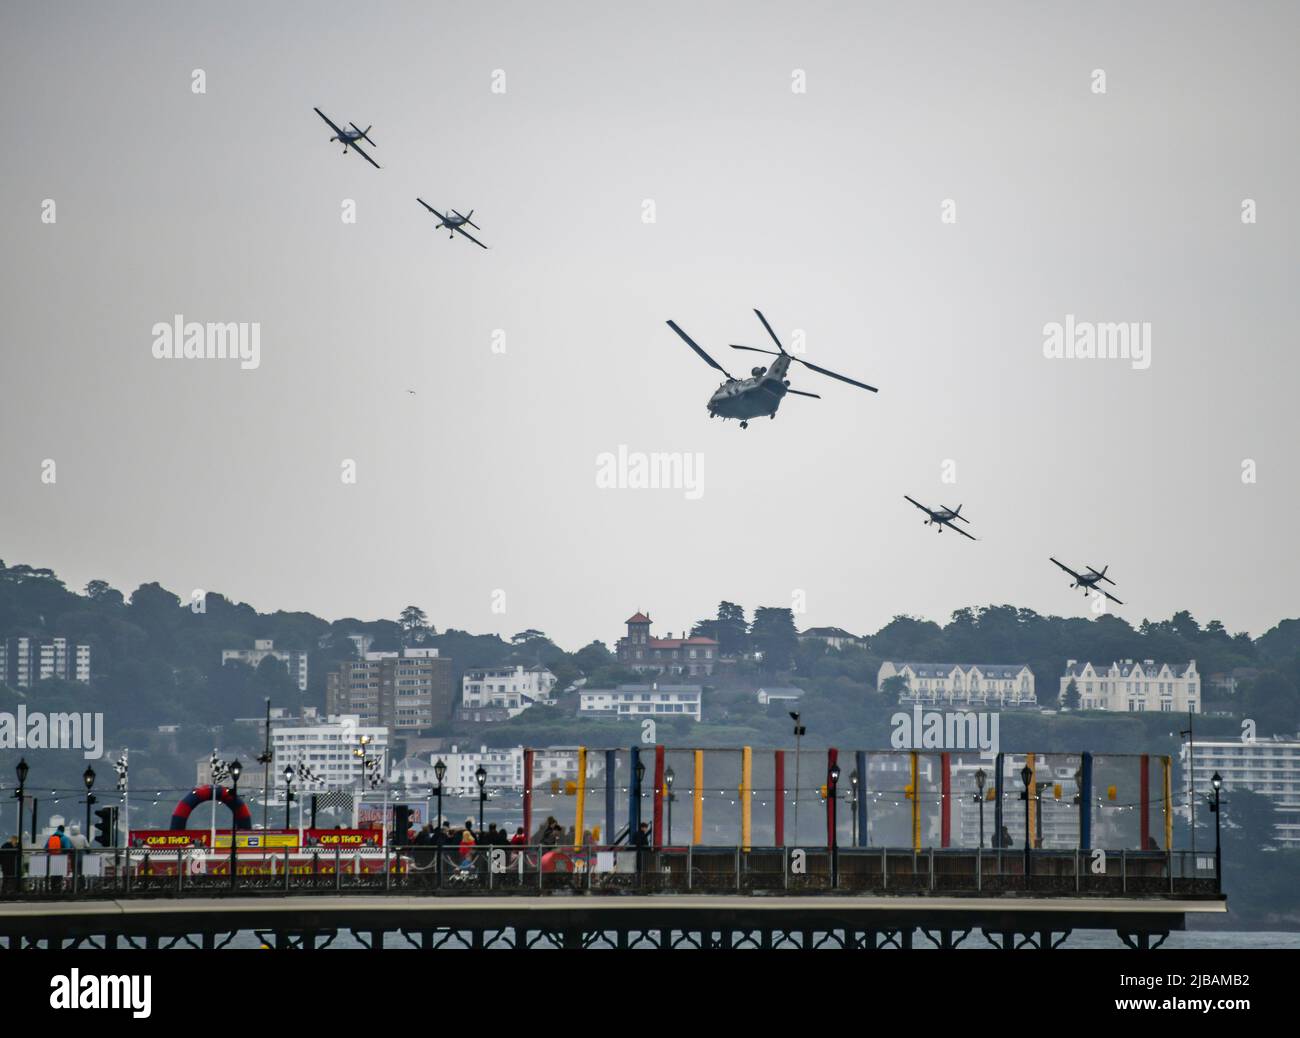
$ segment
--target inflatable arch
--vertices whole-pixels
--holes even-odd
[[[172,830],[184,830],[187,826],[188,818],[196,806],[214,799],[214,788],[210,785],[199,785],[179,801],[174,810],[169,827]],[[222,786],[217,788],[215,798],[219,802],[230,808],[234,817],[235,827],[239,829],[252,829],[252,819],[250,809],[242,799],[235,795],[232,789]]]

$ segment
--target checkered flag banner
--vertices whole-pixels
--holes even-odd
[[[353,806],[353,794],[346,790],[331,790],[317,795],[317,807],[321,809],[335,808],[350,812]]]
[[[216,784],[226,781],[230,776],[229,763],[218,758],[215,748],[210,756],[210,761],[211,783]]]
[[[371,789],[379,788],[383,784],[384,780],[383,763],[382,758],[366,758],[364,768],[367,783]]]
[[[296,779],[305,786],[307,783],[319,783],[323,781],[320,777],[316,775],[304,761],[299,760],[296,764]]]
[[[129,771],[128,756],[129,751],[125,748],[121,755],[114,764],[114,768],[117,778],[116,787],[118,792],[125,792],[127,788]]]

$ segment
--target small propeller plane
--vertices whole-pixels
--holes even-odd
[[[454,239],[455,233],[459,233],[484,249],[489,248],[462,228],[466,225],[482,230],[471,219],[474,210],[472,208],[467,215],[463,215],[454,209],[450,210],[451,216],[445,216],[434,209],[421,199],[417,197],[417,201],[427,210],[438,218],[440,222],[435,229],[446,227],[453,232],[448,237]]]
[[[313,109],[335,132],[336,136],[329,139],[333,141],[340,141],[343,145],[343,152],[346,156],[349,147],[362,157],[377,169],[382,167],[361,148],[357,142],[363,140],[376,147],[375,143],[368,135],[372,125],[362,130],[353,123],[349,123],[351,129],[347,130],[342,129],[331,120],[318,108]]]
[[[932,509],[922,504],[909,496],[904,495],[905,499],[921,510],[927,513],[928,518],[923,522],[927,525],[936,525],[940,534],[946,524],[958,533],[973,540],[978,540],[962,529],[955,525],[954,520],[959,520],[964,523],[970,522],[960,514],[962,505],[958,505],[956,509],[950,509],[946,506],[942,506],[938,509]]]
[[[1089,566],[1085,574],[1079,574],[1051,556],[1050,561],[1069,574],[1074,580],[1071,588],[1082,587],[1085,595],[1094,590],[1117,604],[1124,605],[1122,601],[1107,592],[1098,585],[1103,581],[1114,586],[1115,582],[1106,576],[1108,566],[1104,566],[1100,572]]]
[[[786,352],[764,315],[755,308],[755,313],[777,346],[777,351],[732,344],[730,348],[763,353],[777,357],[770,367],[753,367],[749,379],[735,379],[696,343],[672,319],[666,322],[707,364],[724,374],[727,380],[712,395],[707,405],[710,417],[740,419],[740,428],[747,429],[749,419],[764,416],[774,418],[782,400],[788,394],[821,399],[818,394],[791,388],[785,376],[791,363],[798,363],[816,372],[872,392],[878,392],[876,388],[800,359]]]

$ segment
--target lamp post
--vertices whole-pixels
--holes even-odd
[[[1027,890],[1031,871],[1031,841],[1032,837],[1030,821],[1030,802],[1033,791],[1032,784],[1033,772],[1027,763],[1021,770],[1020,777],[1025,788],[1021,795],[1025,802],[1025,834],[1024,857],[1024,872]]]
[[[481,839],[484,825],[484,807],[486,799],[486,790],[485,786],[487,777],[487,771],[483,764],[480,763],[475,772],[475,777],[479,790],[479,839]]]
[[[20,893],[24,890],[24,882],[22,852],[22,843],[25,785],[29,770],[29,766],[24,758],[20,758],[16,771],[18,786],[16,793],[18,811],[17,828],[18,851],[17,856],[17,888]]]
[[[827,781],[827,793],[830,812],[829,825],[829,843],[832,889],[837,889],[838,883],[838,861],[837,826],[836,822],[838,795],[837,788],[841,772],[838,763],[833,763],[828,770]]]
[[[635,771],[637,814],[636,820],[638,827],[641,821],[641,803],[643,784],[646,768],[644,762],[638,759]],[[633,837],[637,835],[629,830],[629,837]]]
[[[850,799],[852,823],[852,841],[854,847],[858,846],[858,792],[859,774],[856,768],[850,773],[851,791]]]
[[[985,799],[984,792],[987,775],[984,770],[981,768],[976,771],[974,778],[976,789],[975,798],[979,807],[979,849],[983,850],[984,832],[984,807]]]
[[[88,765],[82,777],[86,790],[86,826],[84,832],[89,835],[91,824],[91,811],[92,807],[97,801],[92,792],[93,787],[96,779],[96,775],[92,767]]]
[[[230,888],[232,892],[236,887],[237,874],[236,805],[238,801],[238,784],[242,769],[242,764],[237,758],[229,765],[229,770],[232,781],[232,789],[230,851]]]
[[[437,828],[441,829],[443,822],[443,811],[442,807],[443,789],[443,781],[446,773],[447,767],[444,761],[440,757],[434,765],[434,770],[437,781],[437,786],[436,790],[437,798]]]
[[[1209,806],[1215,817],[1215,871],[1216,893],[1222,893],[1222,867],[1220,817],[1220,794],[1222,783],[1222,779],[1219,773],[1215,771],[1211,780],[1213,791],[1213,801]]]
[[[672,804],[675,799],[675,795],[672,790],[675,779],[675,774],[671,766],[666,768],[664,775],[664,780],[667,791],[667,828],[668,826],[667,840],[668,844],[672,845]]]
[[[286,785],[285,812],[285,830],[291,828],[291,807],[294,797],[292,792],[291,785],[294,776],[294,772],[292,766],[286,765],[283,773]]]
[[[796,847],[799,842],[799,778],[800,742],[802,735],[806,733],[806,728],[800,724],[800,712],[790,711],[789,716],[794,722],[793,733],[796,741],[795,754],[794,812],[794,843]],[[783,789],[779,794],[784,795]]]

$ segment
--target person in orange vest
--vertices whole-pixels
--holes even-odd
[[[65,826],[61,823],[45,842],[45,849],[49,855],[61,854],[72,848],[71,840],[65,835]],[[62,890],[63,880],[62,875],[49,875],[50,890],[57,892]]]

